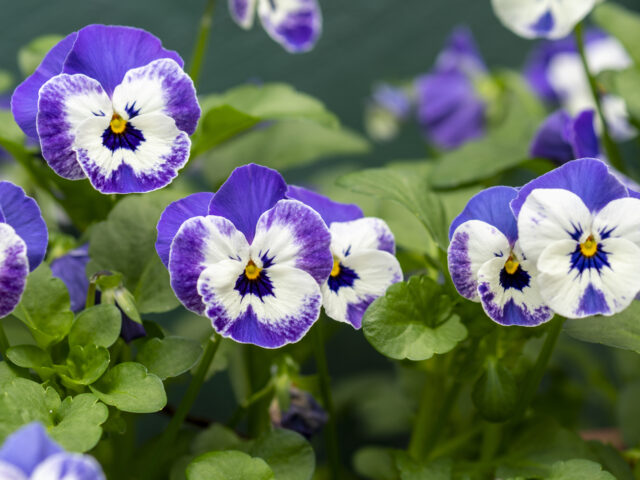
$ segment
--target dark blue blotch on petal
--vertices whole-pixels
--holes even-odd
[[[519,265],[514,273],[508,273],[504,267],[500,272],[499,278],[500,284],[505,290],[512,288],[521,291],[525,288],[530,286],[530,282],[531,276]]]
[[[449,232],[449,238],[451,239],[456,228],[463,223],[472,220],[479,220],[494,226],[505,235],[512,245],[517,238],[517,225],[516,220],[510,208],[510,202],[517,196],[517,191],[514,187],[498,186],[489,188],[479,193],[472,197],[462,212],[455,218],[450,227]]]
[[[126,73],[131,69],[147,65],[154,60],[165,58],[173,59],[182,67],[184,63],[177,52],[164,49],[159,39],[145,30],[121,26],[90,25],[78,31],[77,38],[64,62],[63,73],[74,74],[83,74],[97,80],[110,97],[117,85],[121,83]]]
[[[41,87],[51,78],[61,73],[63,68],[63,64],[76,39],[77,33],[73,32],[66,37],[57,44],[49,51],[35,71],[16,88],[11,99],[11,109],[17,124],[21,127],[25,134],[34,139],[38,138],[36,123],[36,119],[38,110],[38,94]]]
[[[351,287],[355,284],[353,283],[360,278],[358,274],[352,269],[341,264],[339,266],[339,271],[337,275],[330,275],[328,279],[328,286],[332,291],[337,293],[341,288],[346,287]]]
[[[280,200],[286,198],[287,186],[281,175],[276,170],[254,164],[250,164],[235,169],[227,180],[216,193],[209,206],[209,214],[225,217],[233,223],[236,228],[244,234],[248,242],[251,243],[255,234],[255,230],[258,219],[266,211],[270,209]]]
[[[200,192],[188,196],[182,199],[168,205],[163,212],[158,222],[157,227],[158,236],[155,246],[158,254],[164,265],[168,267],[171,243],[183,223],[190,218],[208,215],[209,207],[214,194],[209,192]]]
[[[37,422],[34,422],[22,427],[11,435],[9,435],[0,449],[0,461],[8,463],[17,467],[25,473],[27,477],[31,475],[37,466],[39,464],[52,455],[64,452],[61,447],[50,439],[43,425]]]
[[[580,300],[578,310],[576,313],[584,316],[609,313],[610,311],[605,298],[604,293],[596,288],[591,284],[589,284]]]
[[[614,199],[629,197],[627,189],[615,176],[611,174],[607,165],[598,159],[586,158],[571,161],[547,173],[528,183],[519,190],[516,198],[512,201],[511,205],[513,212],[517,216],[528,195],[535,189],[565,189],[579,196],[591,212],[597,212]]]
[[[234,289],[239,292],[243,299],[247,295],[253,295],[258,297],[262,302],[264,297],[270,296],[274,296],[273,284],[267,271],[264,268],[255,279],[249,279],[244,272],[239,275],[235,284]]]
[[[288,198],[300,201],[315,210],[322,218],[327,225],[329,225],[334,222],[345,222],[355,220],[363,217],[363,213],[359,206],[352,204],[346,204],[333,201],[327,197],[315,192],[302,187],[294,186],[289,186],[287,193]]]
[[[549,33],[554,27],[555,23],[552,11],[548,10],[539,17],[535,23],[530,26],[530,29],[534,32],[538,34],[542,34]]]
[[[102,144],[112,152],[114,152],[119,149],[124,149],[132,151],[136,151],[140,144],[144,142],[145,138],[142,132],[131,124],[128,121],[122,133],[114,133],[110,127],[106,128],[102,135]]]
[[[4,222],[10,225],[26,244],[30,271],[34,270],[43,260],[45,255],[48,241],[48,231],[39,207],[35,200],[27,196],[22,188],[4,180],[0,185],[0,210],[4,218]]]

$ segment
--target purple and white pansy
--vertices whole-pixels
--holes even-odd
[[[560,40],[543,42],[532,52],[525,68],[525,76],[536,93],[544,100],[557,103],[571,115],[577,115],[583,111],[596,108],[575,40],[572,36]],[[603,32],[595,29],[589,29],[585,35],[585,54],[590,71],[595,75],[608,70],[618,71],[628,68],[633,64],[631,58],[619,41]],[[602,91],[601,98],[603,113],[613,137],[619,140],[630,139],[638,133],[629,123],[625,101],[618,96]],[[596,123],[597,130],[600,125]]]
[[[586,17],[595,6],[598,0],[492,0],[492,6],[495,13],[503,25],[518,35],[527,38],[543,38],[558,39],[566,36],[572,31],[576,24]]]
[[[4,480],[102,480],[106,478],[99,463],[92,456],[66,452],[55,442],[50,439],[45,429],[40,423],[34,422],[23,427],[7,437],[0,450],[0,478]]]
[[[157,251],[170,273],[172,287],[178,298],[188,309],[208,317],[218,333],[242,343],[250,343],[267,348],[276,348],[301,339],[319,317],[322,304],[321,286],[329,277],[332,267],[329,231],[318,213],[301,202],[286,198],[287,184],[277,171],[251,164],[236,169],[215,194],[196,194],[172,204],[163,212],[158,224]]]
[[[291,53],[299,53],[311,50],[315,45],[322,31],[322,16],[318,0],[229,0],[228,4],[230,13],[234,21],[242,28],[249,29],[253,26],[256,10],[263,27],[270,37],[282,46],[286,50]]]
[[[331,235],[331,251],[333,258],[333,266],[328,279],[322,284],[323,304],[326,314],[335,320],[348,323],[357,329],[361,328],[364,312],[373,301],[384,294],[389,286],[402,280],[402,271],[399,263],[395,256],[395,243],[394,236],[385,222],[379,218],[364,217],[360,208],[354,205],[335,202],[326,197],[301,187],[289,186],[288,197],[296,199],[311,207],[319,213],[329,228]]]
[[[606,164],[596,159],[580,159],[568,163],[534,180],[521,188],[511,205],[517,218],[520,245],[525,256],[537,267],[540,293],[545,302],[557,313],[566,317],[579,318],[597,314],[612,315],[626,308],[640,290],[640,199],[631,197],[629,191],[610,171]]]
[[[118,26],[91,25],[69,35],[52,48],[35,72],[16,89],[12,98],[12,111],[17,122],[27,135],[39,140],[43,156],[51,168],[62,177],[73,180],[88,178],[93,186],[102,193],[129,193],[156,190],[169,184],[188,160],[190,148],[189,135],[195,131],[200,112],[193,83],[183,69],[183,61],[177,53],[163,48],[159,39],[144,30]]]
[[[450,245],[448,251],[448,260],[449,270],[455,287],[462,296],[473,301],[480,302],[487,315],[496,322],[503,325],[536,326],[551,319],[554,314],[542,299],[536,280],[537,272],[535,264],[523,251],[518,236],[516,219],[510,208],[510,202],[517,196],[517,190],[510,187],[492,187],[474,196],[469,202],[463,211],[453,222],[450,228]]]
[[[43,261],[46,251],[48,240],[48,232],[39,207],[33,199],[27,196],[21,188],[9,182],[3,181],[0,185],[0,319],[13,311],[18,304],[26,285],[27,275]]]

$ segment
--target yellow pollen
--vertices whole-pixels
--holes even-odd
[[[507,261],[504,266],[505,271],[510,275],[514,274],[517,270],[519,266],[519,262],[512,256],[514,255],[510,255]]]
[[[593,257],[597,252],[598,243],[594,240],[593,236],[589,236],[586,241],[580,244],[580,250],[583,256],[588,257]]]
[[[247,265],[245,269],[245,276],[250,280],[254,280],[258,278],[262,269],[256,266],[254,262],[250,260]]]
[[[116,113],[114,113],[110,122],[110,127],[113,133],[115,134],[119,134],[123,133],[126,127],[127,121],[122,118],[121,116]]]
[[[340,273],[340,264],[339,260],[334,260],[333,267],[330,274],[331,277],[335,277],[339,275]]]

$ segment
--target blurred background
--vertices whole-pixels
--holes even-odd
[[[218,0],[211,35],[198,86],[199,94],[217,93],[246,82],[286,82],[324,102],[345,126],[364,135],[363,112],[373,85],[378,81],[407,80],[429,70],[452,29],[458,25],[469,25],[488,67],[520,69],[534,43],[515,36],[499,23],[486,0],[321,0],[325,30],[315,49],[307,54],[291,55],[270,39],[257,22],[252,31],[244,32],[230,18],[225,0]],[[3,0],[0,28],[3,42],[0,52],[0,68],[12,72],[16,81],[21,81],[15,52],[36,37],[47,34],[65,35],[90,23],[119,24],[144,28],[161,38],[165,47],[177,50],[189,64],[205,0],[146,0],[114,1],[101,0],[13,1]],[[356,447],[368,443],[402,444],[405,440],[403,432],[411,420],[412,405],[406,403],[392,374],[393,364],[371,348],[360,333],[347,326],[326,323],[331,336],[328,355],[331,373],[336,383],[336,400],[342,409],[341,432],[344,459],[349,459]],[[559,381],[549,388],[565,388],[564,395],[575,400],[575,405],[563,405],[557,416],[569,422],[577,421],[592,428],[608,426],[615,422],[616,411],[599,408],[617,394],[607,386],[623,379],[610,378],[611,365],[624,365],[623,373],[640,367],[634,354],[585,345],[565,338],[558,354],[562,367],[553,372]],[[284,173],[288,180],[307,184],[311,178],[333,177],[348,164],[374,166],[400,159],[422,158],[427,153],[416,124],[411,121],[398,138],[388,143],[376,144],[363,155],[325,159]],[[208,419],[223,420],[231,415],[235,404],[229,378],[218,374],[198,399],[197,414]],[[177,310],[160,318],[162,324],[175,333],[195,335],[207,334],[208,321]],[[146,419],[149,434],[162,427],[164,420],[160,414]],[[617,0],[621,4],[640,11],[639,0]],[[183,387],[179,384],[171,394],[170,403],[176,404]],[[579,378],[576,372],[584,370],[586,364],[591,378]],[[204,182],[201,189],[213,190],[217,187]],[[244,163],[261,162],[261,158],[246,158]],[[233,361],[231,357],[220,356],[220,362]],[[592,393],[583,386],[588,384],[595,385]],[[304,369],[311,372],[314,367],[311,361]],[[548,398],[557,398],[551,391]]]

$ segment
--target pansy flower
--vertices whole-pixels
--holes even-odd
[[[426,138],[441,149],[453,149],[470,140],[478,138],[484,134],[486,119],[486,105],[476,90],[475,84],[478,79],[486,74],[486,68],[469,30],[465,28],[457,28],[450,37],[445,48],[438,56],[435,67],[431,72],[416,79],[415,84],[418,122]]]
[[[3,181],[0,185],[0,319],[13,311],[18,304],[25,288],[28,273],[33,270],[41,263],[45,256],[48,240],[48,232],[37,203],[31,198],[27,196],[21,188],[9,182]]]
[[[495,13],[503,25],[518,35],[527,38],[544,38],[557,39],[567,36],[579,22],[589,14],[598,0],[492,0],[492,6]]]
[[[518,219],[518,232],[523,253],[538,269],[538,285],[543,299],[554,311],[566,317],[577,318],[598,314],[611,315],[625,309],[640,290],[640,200],[629,196],[628,190],[609,170],[606,164],[596,159],[580,159],[568,163],[530,182],[521,189],[511,205]]]
[[[60,446],[49,438],[45,429],[40,423],[34,422],[23,427],[7,437],[0,450],[0,479],[8,480],[104,480],[105,476],[99,463],[91,456],[67,452]]]
[[[195,131],[200,112],[192,80],[182,69],[183,62],[177,53],[163,48],[159,39],[144,30],[118,26],[91,25],[69,35],[52,48],[35,72],[16,89],[12,98],[12,111],[17,122],[27,135],[39,140],[44,158],[57,175],[73,180],[87,177],[96,189],[104,193],[146,192],[164,187],[171,182],[188,160],[190,148],[189,135]]]
[[[246,31],[253,26],[256,9],[263,27],[270,37],[278,43],[286,50],[291,53],[299,53],[311,50],[317,41],[322,31],[322,14],[317,0],[228,0],[229,10],[234,21]]]
[[[558,110],[547,117],[539,128],[530,147],[530,153],[531,157],[545,158],[560,164],[579,158],[590,157],[599,157],[600,153],[598,138],[594,126],[594,110],[586,110],[573,117],[563,110]]]
[[[516,197],[517,190],[510,187],[499,186],[487,189],[474,196],[469,202],[461,214],[456,217],[451,225],[449,234],[448,265],[452,280],[459,293],[467,299],[481,303],[488,316],[496,322],[503,325],[536,326],[551,319],[553,313],[542,299],[536,279],[537,273],[535,263],[523,252],[518,235],[516,220],[508,204]]]
[[[287,185],[277,171],[251,164],[236,169],[215,194],[196,194],[167,206],[159,221],[156,248],[161,259],[169,269],[172,287],[178,298],[187,308],[211,319],[214,329],[220,334],[242,343],[250,343],[267,348],[276,348],[301,339],[319,317],[322,302],[321,285],[327,280],[332,268],[329,232],[319,214],[299,201],[286,198]]]
[[[53,276],[62,280],[65,284],[69,293],[71,305],[71,310],[77,313],[85,308],[89,286],[89,280],[86,273],[86,267],[90,259],[88,252],[88,244],[85,244],[53,260],[50,265]],[[146,332],[143,325],[131,319],[120,309],[122,319],[120,336],[128,343],[138,338],[146,336]],[[96,303],[100,302],[101,295],[100,292],[96,292]]]
[[[395,243],[394,236],[385,222],[379,218],[365,217],[359,207],[355,205],[335,202],[326,197],[301,187],[289,186],[288,197],[296,199],[310,206],[320,214],[331,232],[331,252],[333,256],[333,267],[328,279],[322,285],[323,305],[328,316],[339,321],[349,323],[355,328],[361,328],[364,312],[375,299],[384,294],[389,286],[402,280],[402,270],[395,256]]]
[[[536,93],[544,100],[560,104],[571,115],[576,115],[583,111],[595,109],[594,99],[573,36],[559,40],[542,42],[532,53],[525,67],[525,76]],[[624,70],[632,65],[632,60],[618,40],[596,29],[589,29],[585,36],[585,54],[590,71],[595,75],[608,70]],[[613,137],[620,140],[630,139],[637,132],[630,126],[625,103],[620,97],[604,92],[601,98],[603,113]]]

